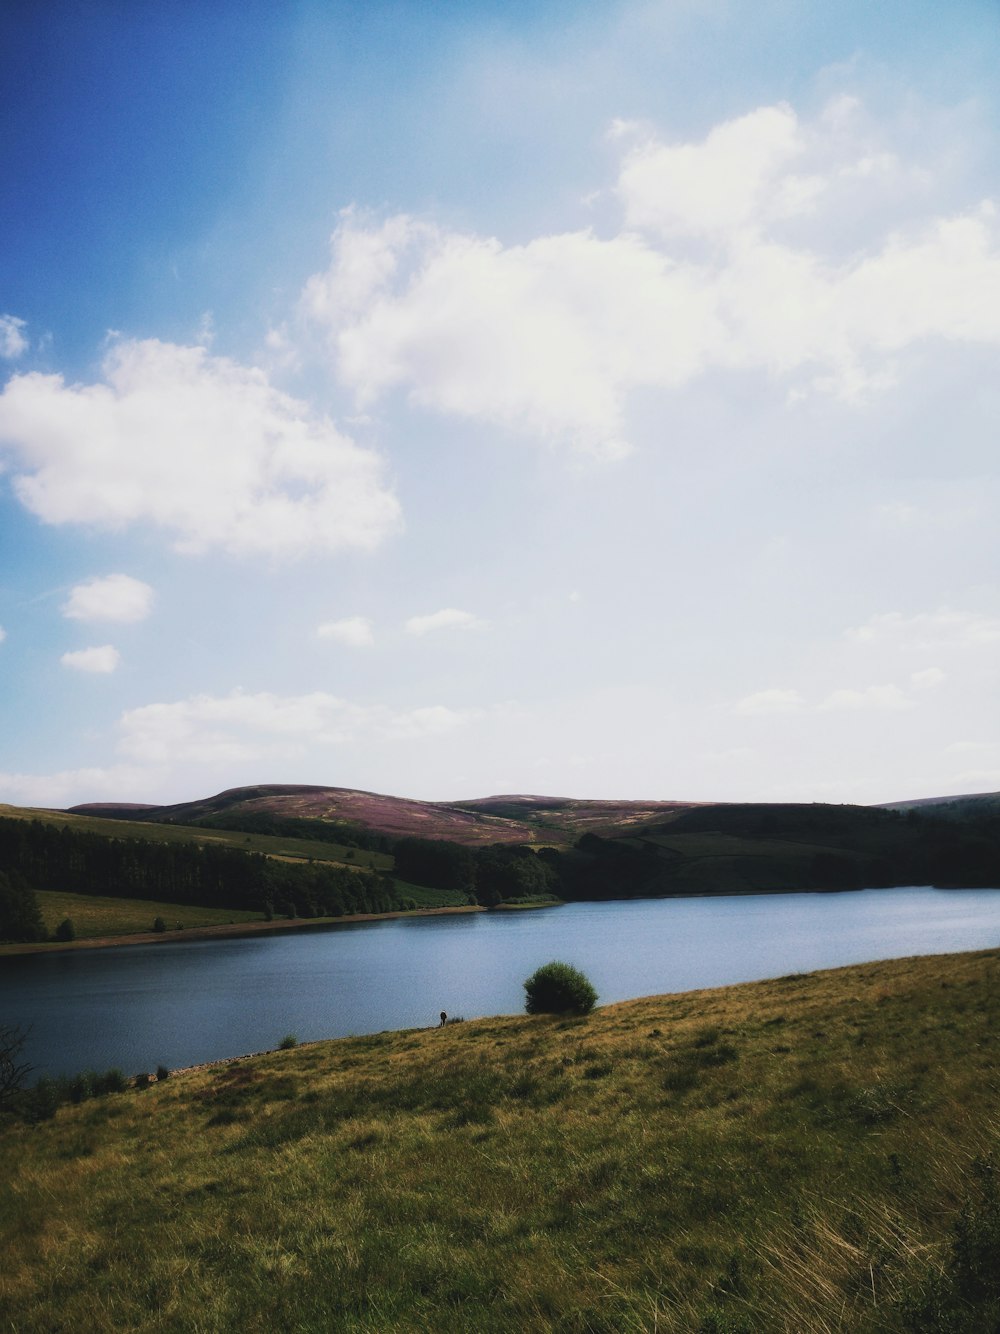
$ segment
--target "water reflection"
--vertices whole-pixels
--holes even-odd
[[[633,901],[574,904],[549,910],[404,919],[222,940],[176,942],[0,960],[0,1016],[32,1026],[27,1055],[41,1074],[118,1066],[130,1073],[164,1064],[173,1068],[275,1046],[286,1032],[307,1040],[437,1023],[438,1012],[467,1016],[519,1012],[523,1006],[522,980],[540,964],[559,957],[587,972],[605,1003],[637,996],[705,987],[882,958],[980,948],[1000,944],[1000,891],[941,891],[924,887],[847,893]]]

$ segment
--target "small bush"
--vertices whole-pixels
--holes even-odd
[[[297,1038],[294,1034],[290,1033],[283,1037],[279,1045],[279,1049],[285,1050],[295,1048],[298,1044]]]
[[[157,1066],[156,1075],[157,1082],[165,1080],[170,1077],[170,1070],[165,1065],[161,1064]]]
[[[552,1013],[557,1014],[586,1014],[591,1012],[598,998],[597,993],[587,978],[580,971],[565,963],[553,961],[537,969],[523,984],[526,994],[526,1010],[528,1014]]]
[[[95,1080],[95,1094],[123,1092],[128,1088],[128,1081],[120,1069],[116,1068],[111,1068]]]
[[[149,1087],[151,1082],[150,1076],[148,1072],[141,1072],[136,1075],[134,1081],[135,1087],[139,1089],[145,1089]]]
[[[164,933],[166,930],[166,925],[164,920],[161,916],[157,916],[154,920],[152,930],[156,933]]]
[[[69,1100],[74,1103],[80,1103],[94,1096],[95,1082],[97,1076],[92,1072],[82,1072],[72,1079],[69,1086]]]
[[[67,918],[62,921],[56,928],[54,934],[54,940],[62,942],[74,941],[75,937],[75,928],[72,920]]]

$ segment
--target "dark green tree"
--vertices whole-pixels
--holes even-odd
[[[598,997],[597,992],[583,973],[568,964],[557,961],[553,961],[538,968],[524,983],[526,995],[526,1010],[528,1014],[552,1013],[557,1014],[587,1014],[593,1009]]]
[[[15,942],[26,942],[44,940],[46,933],[36,895],[33,889],[16,870],[0,871],[0,940]]]

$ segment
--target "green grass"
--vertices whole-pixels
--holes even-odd
[[[156,917],[162,917],[170,933],[174,932],[178,922],[185,928],[262,920],[263,914],[259,912],[173,904],[154,901],[72,894],[53,891],[39,891],[38,898],[45,926],[50,933],[67,917],[73,921],[76,939],[83,939],[151,931]]]
[[[96,833],[108,837],[128,839],[143,839],[156,842],[192,842],[205,846],[224,846],[243,851],[256,852],[285,859],[327,861],[362,869],[391,870],[395,860],[391,855],[320,841],[210,829],[88,816],[56,811],[0,805],[0,818],[34,819],[78,832]]]
[[[432,908],[465,906],[468,902],[468,896],[460,891],[431,888],[396,879],[395,884],[400,897],[411,899],[418,908]]]
[[[952,1262],[954,1230],[978,1157],[998,1150],[996,1033],[1000,1027],[1000,952],[897,961],[610,1006],[584,1019],[510,1017],[316,1044],[173,1077],[163,1083],[65,1108],[39,1126],[10,1125],[0,1136],[0,1309],[10,1330],[389,1331],[731,1334],[741,1331],[889,1334],[946,1327],[908,1322],[904,1307]],[[973,1312],[966,1334],[992,1327]]]

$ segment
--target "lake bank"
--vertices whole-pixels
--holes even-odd
[[[93,1312],[113,1311],[115,1328],[330,1329],[481,1331],[576,1329],[836,1329],[885,1334],[913,1329],[903,1305],[948,1264],[958,1212],[975,1181],[968,1166],[997,1151],[993,1054],[1000,1020],[999,954],[996,950],[880,962],[718,989],[685,991],[603,1006],[585,1019],[519,1015],[331,1041],[224,1062],[58,1110],[53,1120],[0,1132],[1,1299],[12,1329],[95,1328]]]
[[[445,907],[403,910],[374,914],[356,914],[328,917],[263,920],[256,922],[228,923],[186,928],[182,931],[146,932],[88,938],[65,942],[61,941],[30,942],[0,945],[0,957],[63,953],[89,949],[105,949],[128,945],[178,944],[191,940],[251,936],[267,932],[278,932],[407,918],[476,913],[488,911],[478,904]]]
[[[272,1047],[290,1032],[302,1041],[435,1025],[440,1012],[471,1017],[518,1013],[524,1006],[523,980],[540,965],[558,958],[581,969],[595,985],[602,1005],[631,998],[749,981],[878,959],[987,948],[1000,943],[1000,895],[995,890],[943,891],[917,887],[840,893],[565,903],[557,912],[475,911],[411,913],[365,921],[304,922],[293,930],[233,930],[199,939],[174,932],[120,949],[84,949],[6,958],[0,968],[0,1015],[31,1030],[26,1057],[41,1074],[117,1067],[129,1073],[164,1066],[174,1069]]]

